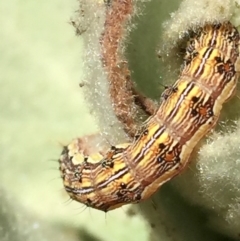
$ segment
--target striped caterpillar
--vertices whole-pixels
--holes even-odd
[[[75,139],[69,145],[64,147],[59,162],[61,175],[65,189],[71,198],[93,208],[106,212],[126,204],[137,203],[147,199],[157,191],[160,186],[182,172],[189,162],[189,157],[199,140],[209,132],[217,123],[223,103],[234,95],[239,74],[239,43],[240,39],[238,31],[228,22],[220,24],[207,24],[195,32],[187,47],[181,74],[176,82],[162,94],[162,100],[156,113],[147,120],[132,142],[113,146],[104,153],[98,153],[88,156],[84,154],[84,150],[81,146],[81,139]]]

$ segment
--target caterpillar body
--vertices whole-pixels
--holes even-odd
[[[240,38],[237,30],[229,21],[219,24],[207,24],[196,31],[187,48],[181,75],[172,87],[163,92],[159,108],[155,114],[149,118],[131,143],[126,143],[114,146],[105,152],[87,156],[81,144],[81,139],[76,139],[63,149],[59,162],[61,175],[65,189],[71,198],[93,208],[101,210],[106,212],[126,204],[137,203],[148,198],[158,190],[160,186],[182,172],[189,162],[189,157],[199,140],[209,132],[216,124],[224,102],[234,95],[239,74],[239,44]]]

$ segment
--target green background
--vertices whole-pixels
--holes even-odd
[[[70,202],[63,189],[57,162],[63,144],[67,144],[72,138],[95,132],[96,128],[93,120],[88,112],[79,83],[81,82],[82,70],[81,50],[82,46],[81,38],[75,36],[74,29],[69,23],[70,17],[77,8],[77,2],[60,0],[46,1],[9,0],[0,2],[1,35],[0,48],[1,57],[0,94],[0,149],[1,153],[0,166],[0,240],[84,240],[88,241],[101,240],[117,241],[122,240],[146,240],[146,232],[143,221],[136,216],[130,218],[126,214],[126,207],[111,212],[107,214],[89,209],[78,203]]]

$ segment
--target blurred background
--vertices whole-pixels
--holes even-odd
[[[126,213],[127,208],[124,207],[106,214],[102,212],[90,209],[81,204],[70,201],[64,191],[60,177],[57,160],[61,152],[62,145],[68,143],[72,138],[95,132],[97,130],[93,120],[87,110],[79,83],[81,82],[82,70],[81,50],[82,46],[81,37],[76,37],[73,28],[69,23],[70,17],[77,8],[77,1],[54,0],[50,1],[9,0],[0,2],[0,17],[1,21],[0,42],[1,63],[0,80],[0,171],[0,241],[37,240],[73,240],[94,241],[147,240],[147,234],[145,224],[138,216],[128,217]]]

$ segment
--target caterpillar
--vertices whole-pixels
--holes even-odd
[[[165,183],[182,172],[189,162],[189,158],[195,146],[216,124],[223,105],[235,92],[240,68],[239,61],[239,44],[240,38],[237,29],[229,22],[214,24],[207,24],[196,30],[187,47],[181,74],[176,82],[162,93],[160,105],[156,113],[149,118],[135,136],[132,142],[113,146],[106,151],[90,155],[86,154],[80,138],[73,140],[69,145],[64,147],[59,160],[61,176],[66,191],[72,199],[91,207],[106,212],[126,204],[135,203],[148,199],[152,195]]]

